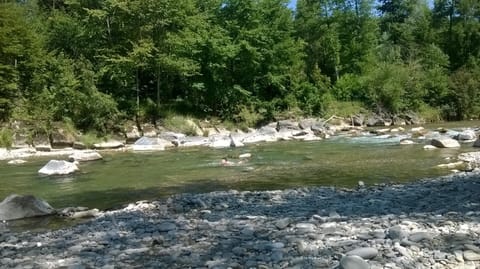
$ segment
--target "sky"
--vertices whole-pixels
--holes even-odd
[[[288,8],[295,9],[297,0],[290,0],[290,2],[288,6],[290,7]]]

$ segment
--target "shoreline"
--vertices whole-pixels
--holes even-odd
[[[412,268],[475,268],[480,265],[480,212],[480,170],[468,173],[459,173],[432,179],[425,179],[411,183],[367,186],[354,189],[323,187],[300,188],[277,191],[223,191],[199,194],[178,194],[162,200],[137,202],[119,210],[104,212],[100,216],[79,225],[54,231],[38,232],[3,232],[0,236],[0,263],[6,267],[39,268],[57,268],[62,266],[80,268],[112,268],[116,267],[167,268],[333,268],[342,262],[344,268]],[[364,258],[358,259],[344,256],[351,251]],[[348,267],[349,262],[357,263],[355,267]]]

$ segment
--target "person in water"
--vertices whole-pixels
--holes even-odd
[[[233,163],[229,161],[228,160],[226,157],[224,158],[222,158],[221,163],[222,166],[228,166],[233,165]]]

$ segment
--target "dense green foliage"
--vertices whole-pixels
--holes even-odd
[[[298,0],[296,10],[289,10],[287,0],[38,0],[0,2],[0,121],[5,122],[18,119],[46,127],[57,121],[71,121],[78,129],[105,132],[119,125],[119,120],[134,118],[155,123],[172,112],[253,124],[287,114],[323,115],[336,111],[354,113],[352,107],[385,113],[401,113],[407,111],[423,111],[448,119],[478,118],[480,114],[480,20],[480,3],[470,0],[435,0],[432,6],[425,0]]]

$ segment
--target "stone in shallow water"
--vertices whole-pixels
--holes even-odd
[[[37,216],[49,215],[55,213],[55,209],[51,207],[48,203],[31,195],[22,196],[16,194],[12,194],[3,200],[0,204],[0,220],[9,220],[18,219]]]
[[[340,261],[340,268],[343,269],[370,269],[370,267],[368,263],[360,257],[358,256],[344,256]]]
[[[432,139],[431,144],[432,145],[436,147],[443,148],[455,148],[460,147],[460,145],[458,141],[448,137],[440,137],[442,138],[438,138]]]
[[[358,248],[350,251],[345,254],[348,256],[358,256],[364,259],[371,259],[377,256],[378,254],[378,250],[374,248],[370,247],[364,247],[362,248]]]
[[[46,175],[65,175],[73,173],[79,170],[79,169],[76,164],[70,162],[59,160],[50,160],[47,164],[38,171],[38,173]]]
[[[75,161],[82,162],[91,161],[100,160],[103,158],[102,157],[98,152],[94,151],[78,151],[69,156],[69,161],[73,162]]]

